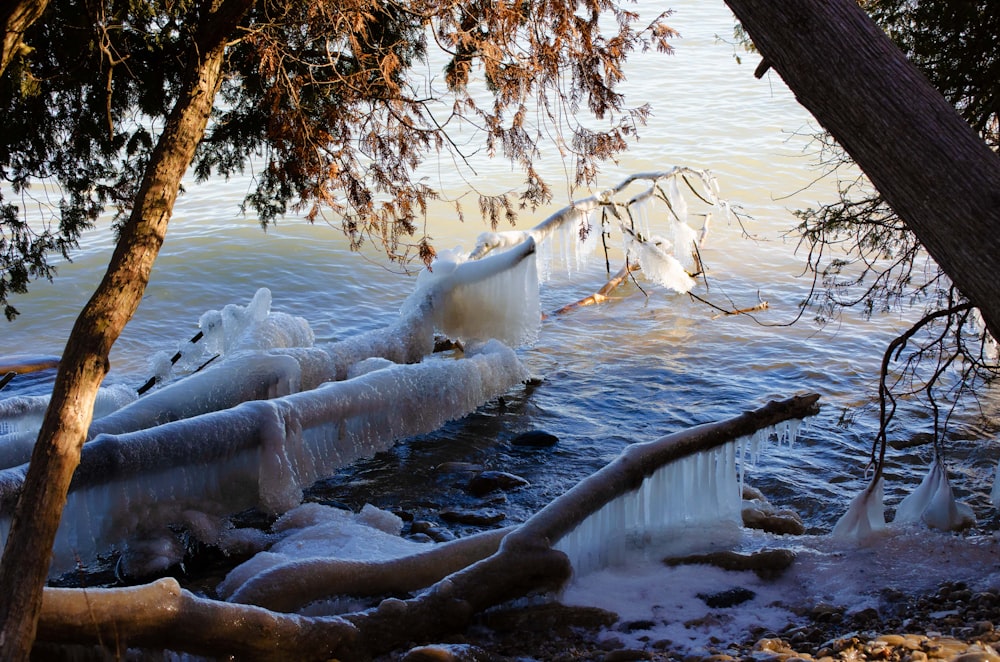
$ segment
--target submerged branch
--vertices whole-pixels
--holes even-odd
[[[602,303],[608,299],[611,292],[620,287],[628,278],[631,272],[639,269],[638,265],[631,263],[626,263],[609,281],[596,292],[588,296],[573,303],[565,305],[552,313],[555,315],[564,314],[581,307]]]

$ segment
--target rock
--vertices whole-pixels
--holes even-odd
[[[951,662],[1000,662],[1000,656],[984,651],[970,651],[952,658]]]
[[[511,440],[511,444],[515,446],[541,448],[550,447],[556,444],[560,440],[556,436],[546,432],[538,430],[534,430],[519,434],[515,438]]]
[[[736,587],[728,590],[712,594],[697,594],[697,597],[701,599],[711,608],[726,608],[733,607],[753,599],[756,595],[753,591],[740,587]]]
[[[481,497],[494,491],[499,490],[509,490],[531,485],[528,480],[510,473],[499,471],[481,471],[470,480],[466,488],[468,492],[474,496]]]
[[[785,509],[774,511],[763,509],[753,506],[743,507],[742,514],[743,522],[745,527],[781,535],[802,535],[805,531],[805,527],[799,515],[793,511]]]
[[[652,653],[648,651],[629,649],[622,649],[607,652],[602,658],[603,662],[631,662],[639,660],[650,660],[654,659]]]
[[[713,565],[729,571],[752,571],[763,579],[773,579],[778,577],[791,565],[795,558],[795,554],[789,550],[781,549],[777,550],[763,550],[749,554],[743,554],[727,550],[664,559],[663,563],[669,566],[692,564],[704,564]]]
[[[435,472],[442,474],[472,474],[483,470],[483,465],[467,462],[452,461],[441,463],[434,468]]]
[[[493,510],[487,510],[477,511],[453,509],[447,509],[439,512],[441,519],[448,522],[478,526],[488,526],[496,524],[502,521],[506,518],[506,514]]]
[[[479,648],[464,644],[435,645],[421,646],[410,650],[401,658],[402,662],[488,662],[493,659],[491,655]]]

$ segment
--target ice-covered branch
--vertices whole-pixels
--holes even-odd
[[[540,244],[558,232],[574,228],[580,219],[596,209],[639,206],[658,193],[658,185],[665,181],[676,182],[677,177],[682,179],[699,198],[716,207],[728,218],[730,214],[729,205],[719,197],[717,181],[709,171],[680,166],[676,166],[666,171],[635,173],[627,177],[614,187],[573,203],[559,210],[528,231],[489,232],[481,234],[476,245],[470,254],[470,259],[480,259],[492,251],[505,249],[518,244],[530,238]],[[635,195],[626,202],[619,202],[614,199],[634,182],[649,182],[649,188]],[[685,175],[696,177],[705,188],[702,194],[694,190]],[[669,199],[679,200],[679,189],[676,185],[672,187],[673,196],[663,198],[673,207]],[[679,218],[675,209],[675,218]]]
[[[412,592],[429,586],[445,577],[495,553],[502,539],[513,527],[488,531],[432,546],[416,554],[382,561],[358,561],[343,559],[315,558],[281,564],[253,576],[226,598],[230,602],[253,604],[277,611],[294,612],[312,602],[334,596],[371,596]]]
[[[165,580],[143,587],[128,589],[63,589],[47,591],[39,629],[40,640],[81,643],[115,642],[127,646],[165,648],[212,655],[250,655],[260,659],[363,659],[415,640],[464,629],[476,612],[531,593],[558,589],[572,576],[570,557],[551,547],[605,506],[636,491],[663,466],[818,412],[817,395],[804,395],[773,403],[724,421],[697,426],[651,442],[630,446],[618,459],[577,485],[502,539],[496,553],[451,574],[411,600],[384,599],[377,608],[336,618],[312,618],[280,614],[257,607],[204,600],[180,589],[174,580]],[[311,575],[295,580],[304,586]]]

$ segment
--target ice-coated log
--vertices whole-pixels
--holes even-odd
[[[15,396],[0,400],[0,469],[16,466],[28,461],[37,438],[39,428],[50,398],[46,394],[36,396]],[[95,418],[103,417],[132,402],[138,397],[134,389],[125,385],[115,385],[100,388],[95,402],[94,413]]]
[[[291,356],[244,351],[209,366],[205,370],[156,390],[104,417],[97,419],[91,424],[90,433],[91,438],[103,433],[118,434],[153,427],[177,420],[232,407],[246,401],[268,399],[286,395],[300,390],[302,369],[298,360]]]
[[[401,438],[431,431],[465,414],[524,380],[528,375],[512,350],[498,342],[490,342],[461,360],[441,358],[369,372],[354,379],[328,383],[315,389],[265,401],[251,401],[226,409],[119,435],[103,434],[86,444],[71,487],[55,546],[52,573],[59,574],[117,548],[125,551],[130,562],[146,569],[168,565],[177,551],[171,548],[169,526],[199,522],[199,530],[212,530],[206,522],[253,506],[278,514],[299,504],[302,488],[348,463],[385,449]],[[12,506],[24,476],[24,466],[0,471],[1,535],[6,538]]]

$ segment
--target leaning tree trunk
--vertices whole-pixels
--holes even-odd
[[[0,8],[0,26],[3,30],[2,41],[0,45],[0,76],[3,74],[23,45],[23,33],[43,14],[49,0],[11,0]]]
[[[852,157],[956,286],[979,308],[993,337],[1000,338],[1000,300],[995,275],[1000,268],[1000,161],[951,106],[853,0],[803,0],[781,3],[764,0],[726,0],[769,66],[775,69],[798,99]]]
[[[0,655],[4,660],[27,659],[32,645],[53,543],[68,489],[91,420],[96,393],[107,371],[110,349],[137,308],[163,240],[183,176],[206,129],[213,103],[221,82],[226,41],[253,1],[249,0],[227,0],[221,4],[205,1],[206,10],[192,49],[189,74],[148,165],[131,216],[123,228],[105,277],[79,316],[69,337],[14,517],[0,567]]]

